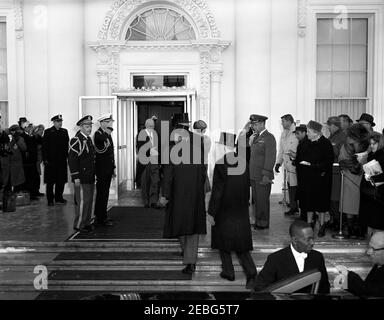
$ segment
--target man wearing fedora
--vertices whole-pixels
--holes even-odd
[[[68,159],[71,176],[75,189],[75,211],[74,230],[77,231],[88,232],[93,230],[91,223],[93,198],[94,194],[95,174],[95,148],[90,136],[92,129],[92,116],[88,115],[80,119],[76,124],[80,129],[70,141],[69,146],[69,152]]]
[[[244,170],[241,174],[231,174],[229,168],[239,166],[238,160],[234,164],[235,154],[235,143],[236,137],[234,134],[222,132],[220,138],[219,144],[224,150],[224,156],[216,162],[214,170],[213,183],[208,212],[208,219],[212,225],[211,244],[211,249],[219,249],[222,263],[222,268],[221,277],[230,281],[235,281],[235,272],[231,256],[231,252],[235,251],[246,275],[246,288],[250,289],[253,288],[257,273],[255,265],[250,253],[253,249],[251,229],[249,218],[248,202],[249,196],[249,174],[248,170]],[[245,157],[245,154],[239,154],[240,157]]]
[[[94,141],[96,154],[95,163],[97,181],[96,184],[96,196],[94,212],[95,218],[94,225],[112,226],[112,222],[107,218],[107,207],[111,182],[115,169],[114,147],[112,137],[108,128],[112,126],[113,122],[112,114],[108,113],[103,115],[98,119],[100,126],[94,135]]]
[[[373,133],[374,132],[373,127],[375,127],[374,117],[372,115],[365,113],[363,113],[360,117],[360,118],[355,121],[361,124],[371,133]]]
[[[275,138],[265,127],[265,123],[268,118],[266,116],[254,114],[250,116],[251,125],[254,132],[249,139],[249,144],[251,148],[249,167],[250,177],[252,189],[252,196],[255,202],[255,229],[268,229],[270,220],[270,202],[271,184],[273,183],[274,175],[273,169],[276,161],[276,142]]]
[[[174,114],[171,119],[172,123],[172,127],[176,129],[171,133],[171,137],[175,142],[170,148],[170,159],[169,164],[164,165],[164,178],[163,182],[161,204],[167,204],[164,229],[163,234],[164,238],[179,238],[183,255],[183,263],[185,267],[182,272],[188,274],[192,274],[195,270],[199,239],[199,234],[206,234],[206,218],[204,185],[206,178],[206,170],[204,165],[203,138],[199,135],[192,133],[189,129],[190,123],[187,112],[180,114]]]
[[[42,151],[44,167],[44,181],[46,184],[46,195],[48,203],[48,206],[53,206],[54,202],[64,204],[67,202],[63,197],[63,193],[68,174],[67,167],[68,149],[69,137],[67,129],[63,128],[62,129],[63,119],[61,113],[52,117],[53,126],[44,131],[42,147]]]

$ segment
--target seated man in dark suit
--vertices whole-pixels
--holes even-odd
[[[305,271],[316,269],[321,272],[321,278],[318,293],[328,294],[330,290],[330,286],[323,256],[319,251],[313,250],[314,242],[314,236],[313,231],[309,224],[300,220],[296,220],[291,225],[289,229],[291,240],[291,244],[284,248],[269,255],[265,264],[257,277],[254,291],[261,291],[273,283],[283,280]],[[311,286],[309,286],[299,291],[302,292],[310,292]]]
[[[367,253],[370,257],[374,265],[364,281],[360,276],[352,271],[348,271],[344,266],[336,266],[343,275],[341,279],[340,286],[355,295],[367,297],[369,296],[376,297],[384,297],[384,231],[377,231],[372,236],[369,243]]]

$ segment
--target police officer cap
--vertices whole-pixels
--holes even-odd
[[[110,113],[108,113],[103,115],[97,119],[99,122],[106,121],[114,121],[112,117],[112,114]]]
[[[92,116],[91,115],[87,115],[85,116],[79,120],[76,124],[78,126],[93,124],[92,120],[93,120]]]
[[[55,116],[51,118],[51,121],[63,121],[62,115],[60,113],[59,115],[55,115]]]
[[[249,119],[252,123],[264,122],[269,118],[267,117],[262,115],[252,114]]]
[[[303,124],[302,124],[298,126],[297,125],[294,132],[293,130],[293,133],[298,132],[296,131],[301,132],[307,132],[307,126]]]
[[[221,132],[219,143],[220,144],[225,145],[231,147],[235,147],[236,135],[236,134],[225,132]]]

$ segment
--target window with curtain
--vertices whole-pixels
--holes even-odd
[[[188,20],[181,14],[169,8],[153,8],[138,15],[131,23],[127,31],[126,40],[139,41],[160,41],[183,40],[192,40],[196,39],[194,30]]]
[[[7,55],[6,32],[6,23],[0,20],[0,108],[1,116],[0,123],[2,128],[8,127],[8,95],[7,72]]]
[[[352,119],[356,119],[366,110],[368,102],[367,76],[368,72],[368,18],[356,18],[350,17],[346,19],[345,28],[341,28],[339,23],[334,23],[334,18],[318,18],[317,23],[317,47],[316,104],[315,108],[316,112],[316,121],[325,122],[329,116],[333,116],[341,114],[346,114],[350,115]]]

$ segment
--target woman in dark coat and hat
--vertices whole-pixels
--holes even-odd
[[[206,218],[204,185],[206,178],[206,170],[204,164],[203,141],[202,137],[189,131],[189,123],[188,114],[175,114],[172,118],[172,123],[176,130],[172,132],[171,137],[176,143],[170,147],[170,160],[168,165],[164,165],[164,176],[162,188],[162,197],[160,201],[162,205],[168,204],[166,211],[163,234],[164,238],[179,238],[183,254],[183,264],[187,266],[181,272],[188,274],[192,274],[195,270],[197,256],[199,237],[200,234],[206,234]]]
[[[378,230],[384,230],[384,173],[372,175],[365,174],[361,181],[360,192],[361,196],[360,203],[360,219],[364,225],[368,226],[368,237],[370,238],[373,233]],[[368,155],[367,163],[375,160],[378,162],[382,170],[384,169],[384,136],[379,133],[373,133],[370,138],[370,145],[371,151]]]
[[[219,249],[222,263],[222,268],[221,277],[230,281],[235,281],[235,273],[231,256],[232,251],[236,252],[238,258],[247,278],[246,288],[252,288],[257,272],[255,265],[250,253],[253,249],[251,230],[249,218],[248,202],[249,196],[249,171],[248,173],[245,158],[243,162],[236,160],[234,149],[235,135],[228,133],[222,133],[220,139],[219,143],[223,145],[224,151],[224,156],[216,162],[214,170],[213,182],[211,198],[209,203],[208,218],[212,225],[212,240],[211,245],[212,249]],[[240,171],[237,173],[231,174],[230,170],[237,167]],[[242,162],[245,168],[238,167]]]
[[[323,136],[321,132],[323,126],[319,123],[314,121],[310,121],[307,125],[307,134],[310,142],[300,160],[296,165],[300,166],[300,170],[302,178],[301,195],[300,197],[302,210],[307,211],[307,221],[314,226],[313,214],[317,211],[319,218],[319,223],[320,227],[318,233],[319,238],[325,236],[325,212],[329,211],[330,207],[330,203],[332,183],[332,169],[334,157],[333,147],[330,141]]]
[[[5,149],[6,149],[1,159],[2,177],[5,190],[13,191],[11,188],[21,186],[25,181],[22,157],[22,153],[27,151],[27,147],[24,140],[21,135],[22,131],[18,125],[12,125],[8,130],[9,135],[4,142],[6,146]]]

